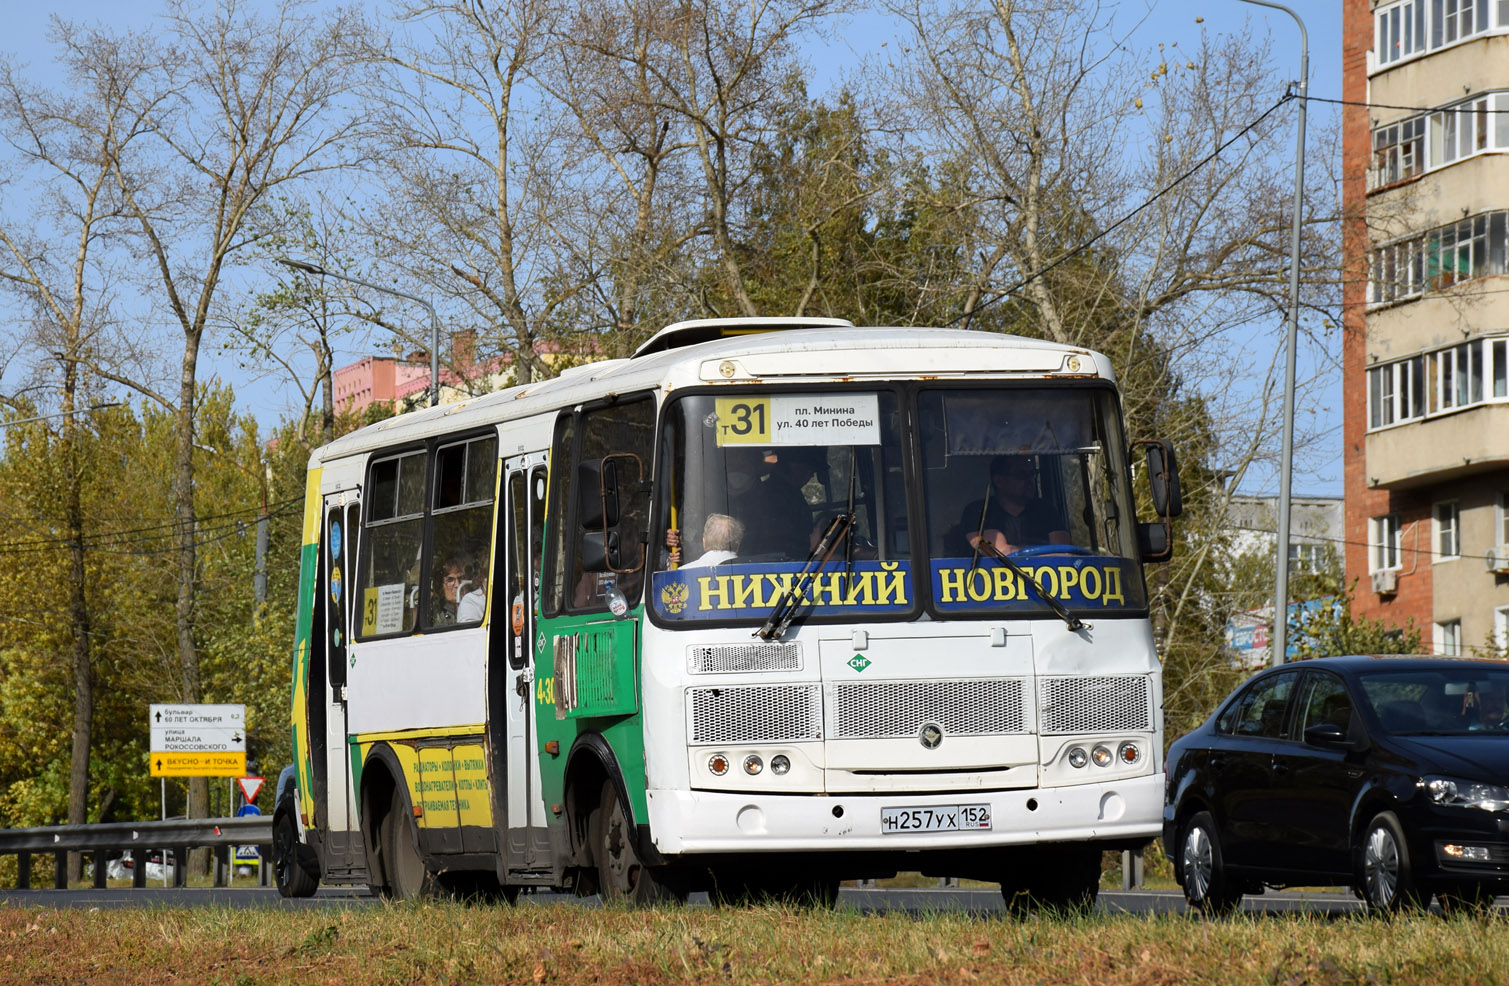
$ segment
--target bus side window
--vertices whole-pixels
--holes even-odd
[[[364,535],[359,546],[361,553],[357,629],[360,638],[412,631],[421,601],[421,555],[423,541],[427,454],[421,449],[373,462],[370,468]]]
[[[436,451],[430,551],[432,574],[424,626],[437,627],[480,622],[484,614],[490,563],[488,552],[491,541],[492,506],[497,465],[496,437],[488,436],[440,446]]]
[[[607,609],[605,587],[613,581],[632,604],[638,597],[643,584],[649,496],[632,481],[619,490],[617,502],[619,513],[615,527],[627,572],[588,570],[583,565],[583,543],[588,532],[581,521],[580,500],[592,491],[573,489],[581,483],[582,475],[602,477],[605,459],[613,457],[615,465],[637,457],[641,468],[636,480],[648,479],[655,420],[655,400],[646,395],[563,415],[558,425],[552,460],[551,516],[565,521],[551,524],[550,583],[547,612],[591,612]],[[602,522],[598,520],[595,533],[602,533]]]

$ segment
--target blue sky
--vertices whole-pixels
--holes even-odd
[[[1117,31],[1128,32],[1128,47],[1153,49],[1160,43],[1190,50],[1198,45],[1201,31],[1271,36],[1274,58],[1290,80],[1299,77],[1299,35],[1293,19],[1283,12],[1234,0],[1122,0],[1112,11]],[[54,0],[48,3],[15,3],[6,11],[10,28],[0,42],[0,50],[30,64],[30,75],[39,81],[52,81],[47,34],[51,16],[124,28],[149,28],[161,7],[158,0]],[[1309,38],[1312,95],[1328,99],[1340,97],[1341,3],[1302,4],[1291,0],[1289,5],[1304,18]],[[1341,401],[1339,373],[1334,372],[1315,409],[1318,423],[1332,432],[1326,447],[1336,450],[1314,469],[1297,474],[1295,492],[1339,496],[1342,486],[1340,425]],[[262,392],[269,384],[241,378],[233,362],[217,365],[212,353],[205,351],[210,363],[203,369],[220,374],[235,386],[242,400],[267,413],[269,425],[290,410],[286,394]],[[893,35],[888,22],[874,17],[856,19],[840,31],[840,44],[854,54],[854,61],[880,51]],[[833,59],[839,46],[829,46],[813,64],[820,85],[838,81],[844,64]],[[1322,150],[1312,141],[1309,148],[1311,164]],[[352,352],[337,363],[352,362],[366,354]],[[1302,373],[1307,359],[1301,352]]]

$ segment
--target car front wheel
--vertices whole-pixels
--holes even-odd
[[[1374,817],[1363,831],[1360,849],[1358,881],[1362,896],[1369,909],[1376,913],[1395,913],[1407,907],[1418,908],[1422,901],[1416,885],[1407,845],[1397,818],[1392,812],[1383,812]]]
[[[1216,827],[1209,812],[1200,812],[1191,818],[1186,827],[1180,847],[1179,867],[1183,892],[1190,907],[1209,915],[1222,915],[1232,913],[1240,903],[1242,893],[1235,885],[1226,869]]]

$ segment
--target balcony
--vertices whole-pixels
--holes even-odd
[[[1480,404],[1399,425],[1368,434],[1365,439],[1365,476],[1368,486],[1389,489],[1404,489],[1428,485],[1509,466],[1509,402]]]

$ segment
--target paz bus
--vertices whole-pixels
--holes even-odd
[[[1094,900],[1103,850],[1142,847],[1161,826],[1162,692],[1142,564],[1167,559],[1180,496],[1168,443],[1143,442],[1153,519],[1139,523],[1117,389],[1107,358],[1086,349],[972,330],[856,327],[839,319],[707,319],[668,326],[628,357],[571,368],[555,378],[401,415],[355,431],[314,452],[308,466],[291,707],[295,761],[279,778],[274,814],[276,883],[285,895],[312,894],[319,883],[366,885],[398,899],[448,889],[556,889],[646,904],[706,890],[717,903],[776,896],[831,904],[841,880],[885,877],[900,871],[998,881],[1009,900],[1077,904]]]

